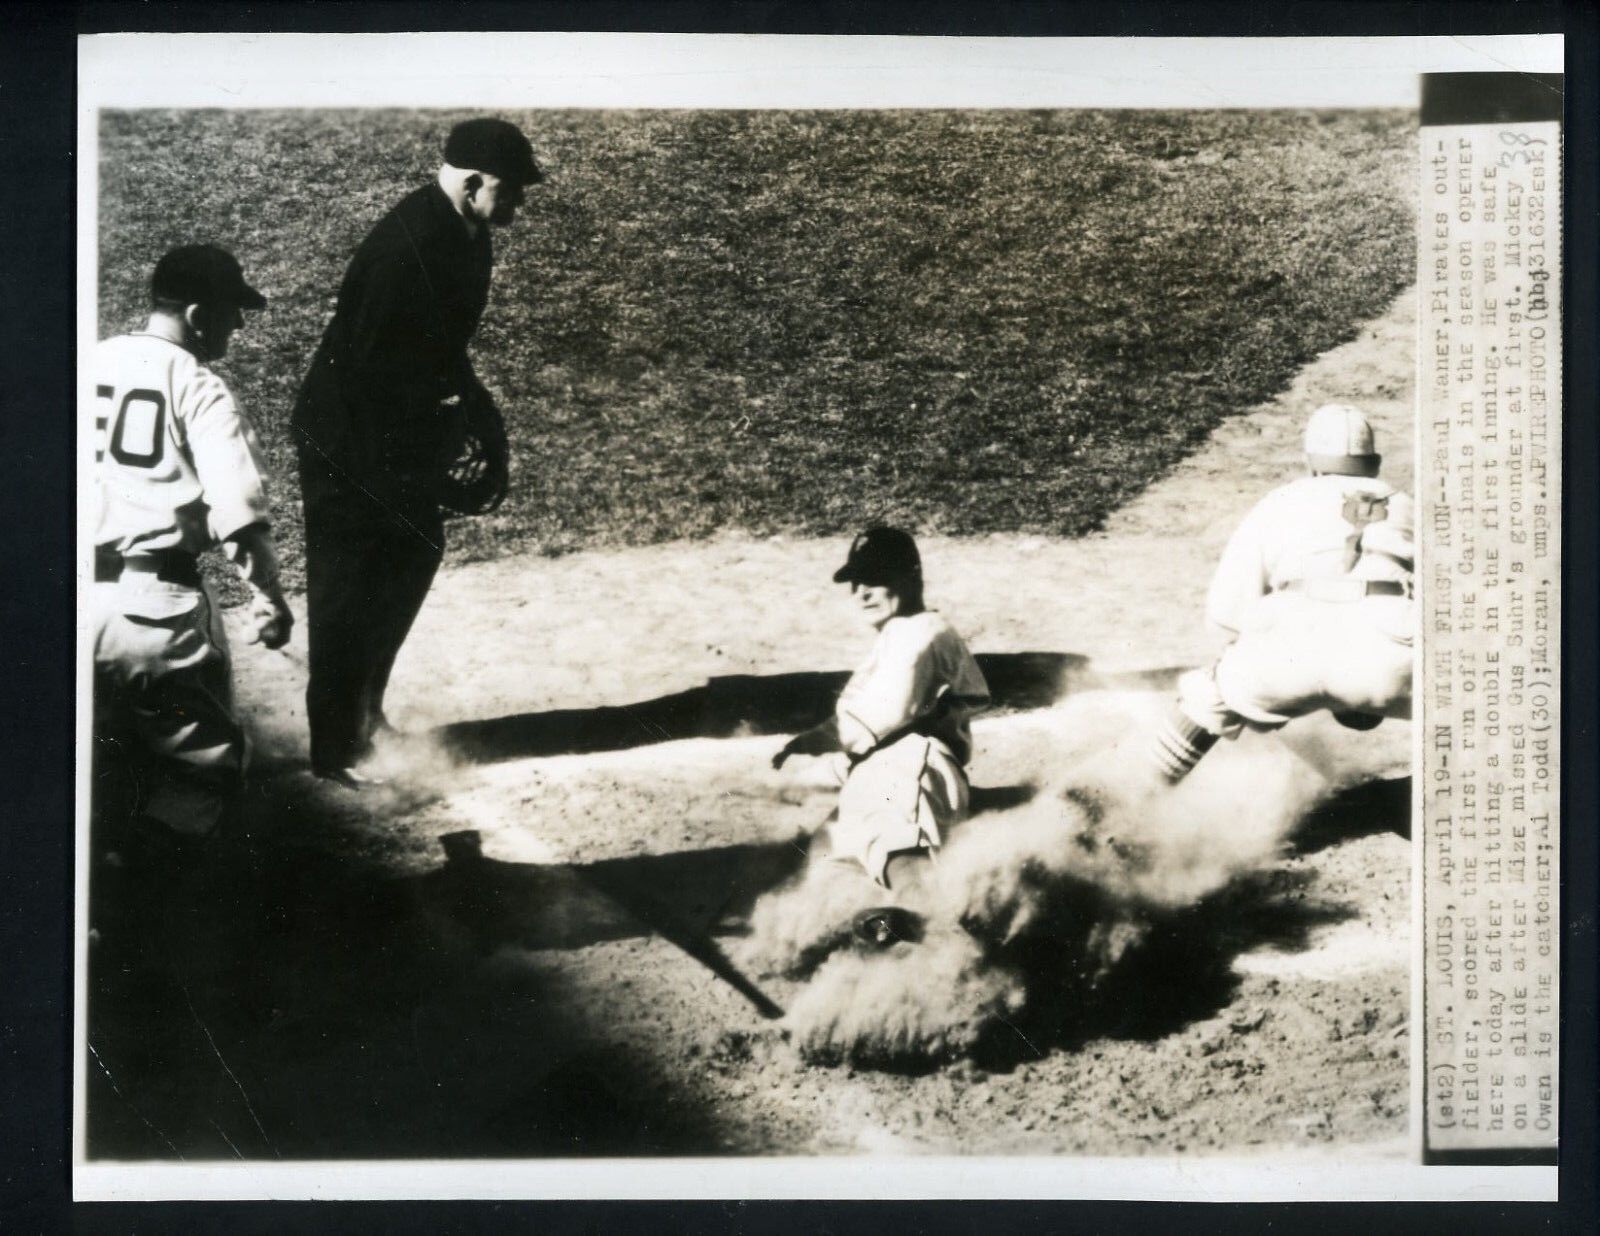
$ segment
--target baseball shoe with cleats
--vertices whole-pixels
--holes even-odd
[[[861,911],[852,918],[851,933],[857,944],[870,951],[884,951],[899,942],[916,943],[924,937],[925,922],[922,916],[898,906],[883,906]]]

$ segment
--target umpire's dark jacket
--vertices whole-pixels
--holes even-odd
[[[304,469],[337,489],[358,488],[384,504],[430,504],[433,484],[450,451],[450,425],[439,404],[450,395],[464,393],[476,382],[466,350],[487,302],[493,258],[487,225],[472,236],[442,189],[434,183],[409,194],[374,227],[353,256],[340,287],[336,307],[301,389],[291,418]]]

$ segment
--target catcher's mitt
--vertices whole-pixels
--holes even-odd
[[[506,497],[509,481],[509,451],[500,414],[485,391],[461,400],[460,411],[462,421],[455,458],[447,463],[439,482],[438,502],[447,512],[462,516],[476,516],[489,513],[498,508]]]

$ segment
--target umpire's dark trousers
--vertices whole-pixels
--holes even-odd
[[[323,772],[352,766],[370,753],[375,730],[384,722],[384,697],[393,665],[430,588],[442,556],[443,520],[436,503],[414,500],[383,501],[331,474],[324,462],[302,456],[300,469],[304,506],[307,583],[309,680],[306,696],[312,768]]]

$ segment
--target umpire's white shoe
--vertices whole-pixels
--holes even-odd
[[[350,766],[341,768],[314,768],[313,772],[318,778],[329,781],[351,790],[360,790],[366,788],[375,788],[386,784],[385,780],[367,775]]]

